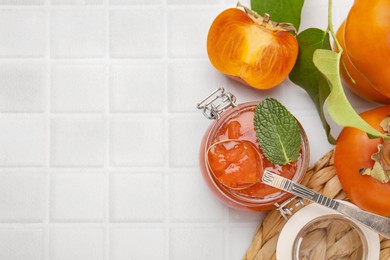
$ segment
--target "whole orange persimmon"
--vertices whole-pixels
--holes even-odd
[[[289,24],[280,24],[270,21],[268,15],[261,16],[245,7],[244,11],[238,8],[232,8],[226,10],[219,14],[213,22],[208,33],[207,44],[207,49],[209,58],[214,67],[219,71],[245,84],[258,89],[268,89],[274,87],[283,81],[288,75],[292,69],[296,61],[298,53],[298,44],[295,34],[295,30],[293,26]]]
[[[343,57],[342,57],[345,67],[341,66],[341,75],[346,86],[365,99],[382,103],[390,103],[390,1],[386,0],[355,0],[353,5],[345,21],[340,27],[337,33],[337,38],[344,50]],[[345,68],[349,71],[350,76],[346,73]],[[351,77],[355,80],[355,84],[352,82]]]
[[[378,145],[383,144],[383,140],[379,138],[375,139],[370,139],[366,133],[358,129],[351,127],[346,127],[341,132],[336,143],[334,155],[334,163],[336,170],[344,191],[352,202],[361,208],[368,211],[385,216],[390,216],[390,183],[383,183],[370,176],[361,174],[361,170],[367,168],[372,169],[375,162],[371,157],[373,154],[378,152]],[[386,105],[365,112],[360,114],[363,119],[373,127],[383,132],[383,130],[380,124],[390,113],[390,105]]]
[[[343,64],[340,67],[340,73],[343,80],[344,85],[345,85],[358,95],[367,100],[382,103],[390,103],[390,98],[383,95],[377,90],[375,88],[373,85],[351,62],[348,55],[343,52],[342,59]],[[338,31],[336,36],[342,48],[345,49],[344,38],[343,36],[345,28],[345,21],[340,27]],[[353,83],[352,78],[354,81]]]

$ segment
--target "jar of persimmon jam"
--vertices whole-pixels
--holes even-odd
[[[214,120],[206,132],[201,143],[200,152],[200,166],[201,172],[207,184],[214,194],[224,203],[230,207],[243,210],[260,211],[272,210],[291,197],[291,194],[285,192],[261,183],[262,174],[264,170],[269,170],[285,177],[299,183],[303,178],[309,163],[309,143],[305,132],[301,124],[297,121],[299,128],[301,140],[300,154],[297,160],[282,166],[272,164],[263,154],[257,140],[256,133],[253,121],[255,110],[259,102],[249,102],[237,105],[235,96],[230,93],[226,92],[223,88],[219,88],[201,101],[197,106],[207,118]],[[243,184],[247,178],[252,185],[236,186],[226,185],[231,171],[235,171],[235,178],[240,178]],[[257,181],[253,182],[253,169],[260,171]],[[240,163],[235,164],[230,162],[245,160],[248,160],[244,168]],[[219,153],[215,155],[210,150],[214,151],[219,149]]]

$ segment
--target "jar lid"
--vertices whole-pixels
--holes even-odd
[[[303,241],[298,241],[305,228],[307,229],[310,224],[317,219],[322,219],[332,220],[339,219],[344,220],[357,228],[361,237],[362,243],[364,243],[366,248],[365,252],[367,260],[375,259],[379,259],[380,251],[380,242],[379,235],[373,231],[359,223],[350,219],[335,211],[315,203],[312,203],[295,213],[287,222],[282,229],[278,239],[276,251],[276,259],[292,260],[294,254],[297,255],[298,245]],[[355,207],[353,204],[343,201],[339,201],[339,202],[348,204]],[[314,244],[318,242],[314,239],[312,239]]]

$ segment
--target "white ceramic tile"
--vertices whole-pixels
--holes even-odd
[[[39,229],[21,228],[0,228],[0,259],[9,260],[42,260],[44,256],[43,255],[44,248],[43,237],[43,230]]]
[[[229,209],[229,222],[234,223],[258,223],[265,217],[266,213],[266,212],[245,211],[242,211],[233,209]]]
[[[50,259],[53,260],[103,260],[105,252],[105,233],[103,228],[52,228],[50,232],[51,239],[50,248]]]
[[[96,173],[74,174],[53,174],[51,178],[51,219],[56,222],[69,221],[101,221],[104,219],[105,201],[105,176],[100,172],[94,172]]]
[[[189,4],[200,5],[209,5],[218,4],[222,2],[222,0],[187,0],[167,0],[167,3],[173,5],[185,5]]]
[[[20,221],[27,222],[41,222],[45,215],[45,205],[46,199],[45,190],[46,184],[45,175],[39,171],[17,170],[0,170],[0,222],[16,222]]]
[[[162,56],[164,47],[163,42],[163,13],[161,8],[152,8],[145,9],[136,8],[119,10],[121,9],[112,10],[110,14],[110,48],[111,56],[120,58],[129,57],[151,58]]]
[[[35,9],[31,10],[27,9],[0,9],[0,35],[3,35],[0,39],[0,57],[39,57],[44,55],[46,43],[45,36],[46,34],[45,25],[46,18],[44,10]]]
[[[232,8],[236,7],[237,3],[237,1],[233,0],[224,0],[226,7],[227,8]],[[243,0],[241,1],[240,2],[240,3],[248,7],[252,6],[251,5],[251,0]]]
[[[229,228],[229,249],[228,260],[231,260],[242,259],[245,254],[246,251],[251,243],[256,230],[256,225],[251,225],[253,226],[237,227],[233,227]]]
[[[84,10],[53,10],[51,14],[51,24],[50,28],[51,42],[51,55],[54,57],[72,58],[83,57],[102,57],[105,55],[106,35],[106,13],[102,10],[92,10],[88,9]]]
[[[117,5],[140,5],[140,4],[144,5],[148,5],[161,4],[162,0],[109,0],[110,2],[110,4]]]
[[[339,21],[340,23],[345,20],[354,2],[353,0],[345,0],[347,1],[337,2],[333,3],[334,7],[334,10],[338,10],[339,12]],[[335,28],[335,30],[338,29],[339,24],[334,24]]]
[[[235,80],[226,77],[227,82],[226,86],[223,86],[227,92],[229,92],[236,96],[236,100],[237,104],[254,101],[259,101],[269,97],[277,98],[279,100],[284,99],[288,99],[289,95],[285,93],[288,88],[284,83],[284,82],[277,86],[271,89],[267,90],[259,90],[243,84]]]
[[[68,64],[64,65],[53,65],[51,73],[51,106],[53,111],[58,112],[101,112],[104,110],[105,102],[105,66],[101,65],[87,65]]]
[[[321,1],[323,0],[320,1],[313,1],[305,3],[302,10],[301,17],[301,24],[299,30],[300,32],[308,28],[318,28],[326,31],[328,19],[328,15],[327,8],[328,10],[327,1]]]
[[[162,102],[164,97],[163,93],[165,76],[165,68],[161,62],[134,62],[124,65],[115,65],[110,68],[110,88],[111,110],[115,112],[158,112],[162,110]]]
[[[301,19],[303,20],[302,24],[306,27],[316,27],[325,30],[327,27],[328,2],[329,0],[309,0],[305,1]],[[354,2],[354,0],[346,0],[344,1],[333,1],[332,6],[333,4],[332,13],[332,19],[333,27],[336,32],[340,25],[346,18],[350,9]]]
[[[106,150],[106,124],[104,119],[98,118],[54,118],[51,123],[51,165],[58,167],[73,167],[77,166],[84,167],[96,167],[104,165]]]
[[[26,113],[33,112],[43,112],[45,108],[45,103],[47,88],[46,80],[47,72],[44,63],[10,63],[0,63],[0,111],[5,112],[22,112]]]
[[[113,260],[144,259],[150,259],[161,260],[166,259],[165,256],[166,249],[165,248],[165,233],[164,229],[157,227],[137,227],[133,228],[117,228],[111,229],[110,234],[110,259]]]
[[[214,122],[207,119],[201,115],[197,116],[185,116],[177,117],[170,119],[169,124],[169,154],[170,166],[175,167],[195,167],[199,165],[199,156],[200,144],[205,132],[209,125]]]
[[[342,5],[348,8],[351,8],[355,1],[353,0],[346,0],[340,3],[342,4]],[[335,6],[337,6],[337,3],[335,3]]]
[[[104,4],[104,0],[50,0],[52,4],[57,5],[99,5]]]
[[[381,105],[379,103],[367,102],[353,92],[347,88],[345,88],[344,91],[347,98],[350,103],[357,113],[361,113],[363,112],[377,107]]]
[[[209,61],[178,61],[169,63],[168,72],[169,110],[173,112],[197,112],[196,104],[214,90],[220,87],[226,87],[227,83],[225,76],[217,71],[210,63]]]
[[[183,259],[190,260],[207,259],[220,260],[225,259],[224,256],[225,236],[223,228],[213,227],[205,228],[207,227],[185,227],[181,228],[172,228],[170,234],[170,255],[169,259],[174,260],[179,260]]]
[[[135,166],[139,165],[156,166],[162,165],[165,157],[164,152],[164,121],[160,118],[143,119],[135,118],[117,118],[110,121],[110,146],[111,164],[119,166]]]
[[[160,174],[149,174],[145,173],[139,174],[134,174],[114,173],[111,180],[110,189],[111,220],[116,221],[136,221],[140,222],[145,221],[162,221],[164,216],[165,197],[164,194],[164,177]]]
[[[171,175],[169,179],[169,194],[170,216],[171,221],[186,222],[216,222],[220,223],[223,222],[225,217],[227,208],[219,201],[216,198],[208,188],[202,177],[200,172],[196,171],[189,174],[184,173]]]
[[[298,119],[304,128],[308,138],[310,147],[310,165],[311,165],[318,160],[329,151],[333,149],[334,147],[328,143],[325,131],[322,126],[321,120],[317,114],[313,112],[311,115],[303,115],[297,114]]]
[[[237,1],[226,0],[0,0],[0,148],[0,204],[0,260],[62,260],[187,259],[240,259],[249,245],[258,224],[265,213],[245,212],[229,209],[218,201],[202,180],[198,167],[198,153],[201,140],[206,129],[213,122],[204,118],[195,107],[197,102],[221,85],[237,96],[238,103],[275,97],[286,105],[301,122],[308,133],[311,149],[311,163],[333,147],[328,144],[319,119],[309,98],[302,90],[287,80],[272,90],[261,91],[246,87],[219,73],[209,62],[206,51],[207,33],[214,18],[226,8],[235,6]],[[326,28],[327,0],[306,0],[302,20],[302,29],[310,27]],[[334,24],[336,29],[348,11],[354,0],[334,2]],[[360,111],[367,109],[370,105],[351,95],[351,102]],[[243,4],[250,5],[250,0],[243,0]]]
[[[168,22],[167,34],[168,40],[168,53],[170,57],[203,58],[207,58],[207,54],[206,43],[208,31],[213,21],[218,14],[223,11],[219,8],[212,8],[208,7],[206,8],[192,8],[190,12],[179,9],[170,9],[167,14]]]
[[[9,5],[43,5],[45,2],[45,0],[0,0],[0,4]]]
[[[41,166],[45,164],[46,158],[46,137],[47,131],[45,121],[41,118],[10,118],[8,119],[4,118],[0,120],[0,166],[19,166],[17,167],[26,166]]]
[[[278,95],[278,101],[285,105],[290,112],[294,114],[295,111],[304,111],[315,110],[315,106],[310,97],[305,90],[291,82],[287,77],[280,85],[276,87],[279,92],[280,90],[283,94]]]

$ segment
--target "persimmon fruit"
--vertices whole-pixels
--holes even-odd
[[[378,91],[374,87],[372,83],[353,65],[350,59],[346,53],[343,53],[342,58],[342,63],[340,67],[340,72],[343,83],[346,86],[355,93],[366,100],[382,103],[390,103],[390,98],[383,95]],[[345,28],[345,21],[340,27],[338,31],[336,36],[342,48],[345,49],[344,38],[343,36]],[[354,81],[353,83],[352,78]]]
[[[390,103],[390,1],[386,0],[377,0],[373,1],[365,0],[355,0],[344,23],[339,28],[336,36],[344,51],[342,57],[343,63],[346,65],[341,65],[341,76],[346,86],[364,99],[381,103]],[[350,79],[354,79],[355,83]],[[347,69],[348,73],[344,70]]]
[[[378,145],[383,143],[382,138],[370,139],[366,133],[358,129],[350,127],[346,127],[341,132],[336,142],[334,154],[334,164],[343,189],[352,202],[361,208],[367,211],[385,216],[390,216],[390,183],[382,183],[370,176],[361,174],[360,171],[365,168],[372,169],[375,161],[370,157],[378,151]],[[379,131],[383,131],[380,125],[383,119],[390,115],[390,105],[386,105],[381,107],[370,110],[360,114],[364,120]]]
[[[274,87],[283,81],[288,75],[292,69],[296,61],[298,53],[298,44],[295,34],[295,29],[292,25],[288,24],[277,23],[270,21],[268,15],[261,16],[249,9],[230,8],[219,14],[213,22],[208,33],[207,44],[208,57],[215,68],[219,71],[245,84],[257,89],[269,89]]]

